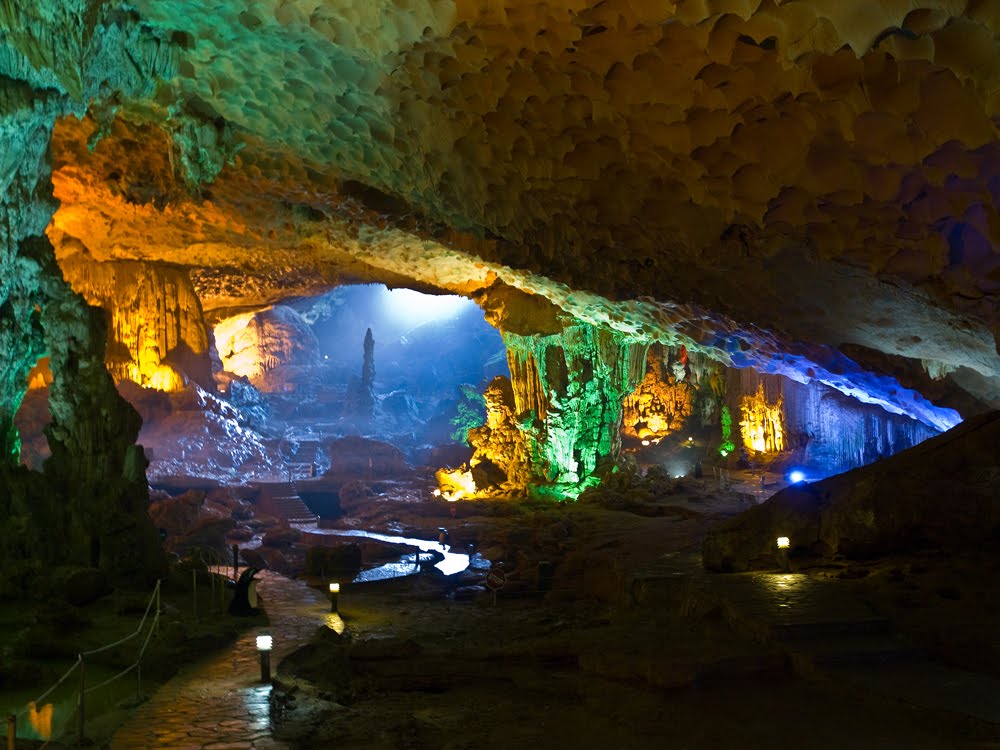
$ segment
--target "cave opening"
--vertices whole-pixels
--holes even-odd
[[[139,440],[149,460],[148,476],[153,487],[177,487],[217,482],[223,484],[315,477],[327,472],[370,479],[377,470],[355,453],[377,454],[398,467],[423,465],[434,460],[461,461],[467,452],[465,432],[483,421],[480,393],[492,378],[508,373],[503,340],[474,301],[455,295],[425,294],[412,290],[370,284],[339,287],[318,297],[304,297],[233,315],[224,310],[206,312],[207,338],[215,343],[203,355],[211,360],[211,379],[193,377],[170,351],[155,359],[154,370],[170,370],[171,379],[142,378],[142,368],[128,352],[143,346],[117,340],[122,326],[111,326],[108,365],[120,391],[144,418]],[[51,377],[45,357],[31,370],[28,393],[16,417],[22,444],[22,463],[37,470],[49,453],[42,429],[49,422],[47,390]]]

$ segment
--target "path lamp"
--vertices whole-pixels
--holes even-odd
[[[776,543],[778,550],[778,557],[782,572],[786,573],[790,572],[789,560],[788,556],[790,545],[790,539],[786,536],[777,537]]]
[[[329,590],[331,605],[331,613],[339,613],[339,600],[340,584],[337,582],[331,582],[329,585]]]
[[[260,657],[261,682],[270,682],[271,678],[270,671],[270,653],[272,649],[273,640],[271,635],[265,634],[256,636],[256,647]]]

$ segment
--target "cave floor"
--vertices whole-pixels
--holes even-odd
[[[229,649],[183,669],[142,704],[114,734],[106,746],[112,750],[137,750],[141,748],[184,749],[251,748],[261,750],[286,747],[272,738],[269,699],[272,685],[261,682],[261,671],[255,640],[258,633],[267,632],[274,638],[272,664],[276,665],[292,651],[308,642],[318,626],[338,624],[330,621],[328,599],[304,584],[267,571],[258,573],[261,602],[265,602],[269,621],[266,626],[248,630]]]
[[[142,707],[117,734],[111,748],[524,748],[758,748],[781,744],[799,748],[994,748],[1000,745],[1000,671],[982,657],[1000,618],[987,597],[996,570],[982,560],[947,560],[929,553],[859,565],[846,562],[794,573],[708,574],[701,569],[697,551],[706,529],[746,507],[746,497],[718,493],[707,480],[696,489],[625,511],[578,504],[563,506],[425,502],[381,496],[339,519],[342,525],[434,538],[439,527],[448,527],[453,545],[474,542],[485,557],[504,564],[509,580],[494,600],[473,574],[447,578],[433,573],[342,588],[339,618],[332,619],[323,593],[270,574],[261,588],[276,642],[274,689],[261,686],[250,634],[226,653],[178,676]],[[966,637],[963,646],[944,647],[957,627]],[[540,559],[554,565],[548,582],[538,577]],[[329,624],[347,626],[347,636],[335,635]]]

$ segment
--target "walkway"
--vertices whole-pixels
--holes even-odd
[[[260,668],[254,640],[260,632],[270,633],[275,641],[270,663],[273,675],[282,658],[310,640],[319,626],[343,627],[339,617],[329,614],[329,600],[320,592],[269,571],[261,571],[258,589],[270,622],[266,628],[252,629],[239,638],[230,650],[183,669],[144,703],[114,735],[109,744],[111,750],[280,750],[288,746],[271,738],[269,697],[272,685],[260,683]]]

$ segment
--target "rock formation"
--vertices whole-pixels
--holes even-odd
[[[106,359],[108,369],[116,381],[128,379],[140,385],[167,391],[180,390],[189,378],[207,388],[213,387],[208,347],[208,332],[199,300],[185,270],[158,264],[127,261],[98,262],[75,257],[61,259],[60,267],[73,288],[91,304],[109,310],[111,319]]]
[[[519,420],[514,393],[510,380],[499,375],[488,385],[483,394],[486,412],[484,425],[468,430],[468,440],[474,451],[469,463],[471,468],[470,474],[476,493],[488,495],[496,493],[513,494],[523,493],[531,486],[533,477],[526,437]]]
[[[280,373],[268,374],[286,366],[319,364],[319,344],[310,327],[291,307],[276,304],[261,311],[245,313],[221,320],[214,327],[214,336],[217,350],[225,371],[247,378],[257,387],[265,391],[285,390]]]
[[[159,39],[134,18],[103,5],[85,12],[65,6],[46,8],[19,4],[0,11],[0,23],[5,27],[0,121],[6,146],[0,164],[0,277],[0,304],[5,355],[3,389],[0,395],[0,432],[3,442],[0,557],[12,577],[2,585],[10,592],[25,584],[24,571],[42,562],[100,567],[119,578],[151,576],[158,571],[161,560],[156,534],[146,513],[145,461],[135,440],[139,430],[139,416],[119,396],[105,368],[106,325],[103,311],[91,307],[65,283],[44,230],[55,208],[51,193],[49,144],[56,117],[72,113],[82,116],[87,102],[146,93],[157,78],[172,75],[174,59],[161,53]],[[17,468],[17,436],[12,419],[27,386],[27,373],[41,354],[48,353],[52,376],[49,404],[52,420],[46,431],[52,454],[41,475]]]
[[[791,559],[811,563],[828,560],[838,555],[856,559],[918,550],[924,547],[959,550],[995,542],[1000,516],[996,485],[1000,471],[994,446],[1000,429],[1000,418],[996,412],[973,418],[951,432],[927,440],[915,448],[874,464],[814,483],[800,483],[788,487],[764,503],[717,527],[709,535],[703,547],[704,565],[713,570],[737,571],[752,568],[778,568],[776,538],[789,537]]]
[[[595,473],[599,464],[606,459],[616,460],[621,448],[622,402],[640,380],[644,370],[646,345],[621,334],[585,324],[570,324],[560,333],[547,336],[527,336],[502,330],[507,347],[515,405],[531,458],[532,484],[542,492],[573,497],[596,480]]]
[[[682,348],[671,363],[660,346],[652,346],[647,355],[646,373],[636,389],[626,397],[623,406],[623,427],[625,434],[642,439],[665,436],[680,429],[692,414],[695,388],[685,379],[686,351]]]
[[[1000,11],[990,2],[685,2],[510,0],[502,3],[344,0],[313,5],[275,0],[194,7],[189,0],[74,0],[0,6],[0,129],[0,337],[5,365],[0,390],[0,446],[12,528],[44,528],[29,508],[43,480],[18,476],[15,414],[39,357],[50,355],[53,468],[46,471],[62,500],[73,485],[108,488],[92,518],[127,529],[141,502],[135,419],[99,372],[109,359],[116,376],[177,388],[202,355],[195,304],[170,278],[188,278],[206,316],[220,320],[229,309],[256,310],[347,281],[371,281],[474,296],[499,314],[510,354],[512,388],[537,483],[558,494],[576,492],[617,449],[622,400],[642,380],[645,349],[655,342],[743,369],[823,387],[939,432],[1000,403],[997,207]],[[120,261],[152,284],[149,292],[104,283]],[[63,275],[109,309],[112,333],[68,288]],[[68,501],[74,553],[91,533],[83,513]],[[87,542],[114,565],[116,541]],[[253,350],[257,366],[270,373],[267,347]],[[732,421],[748,420],[730,403]]]

